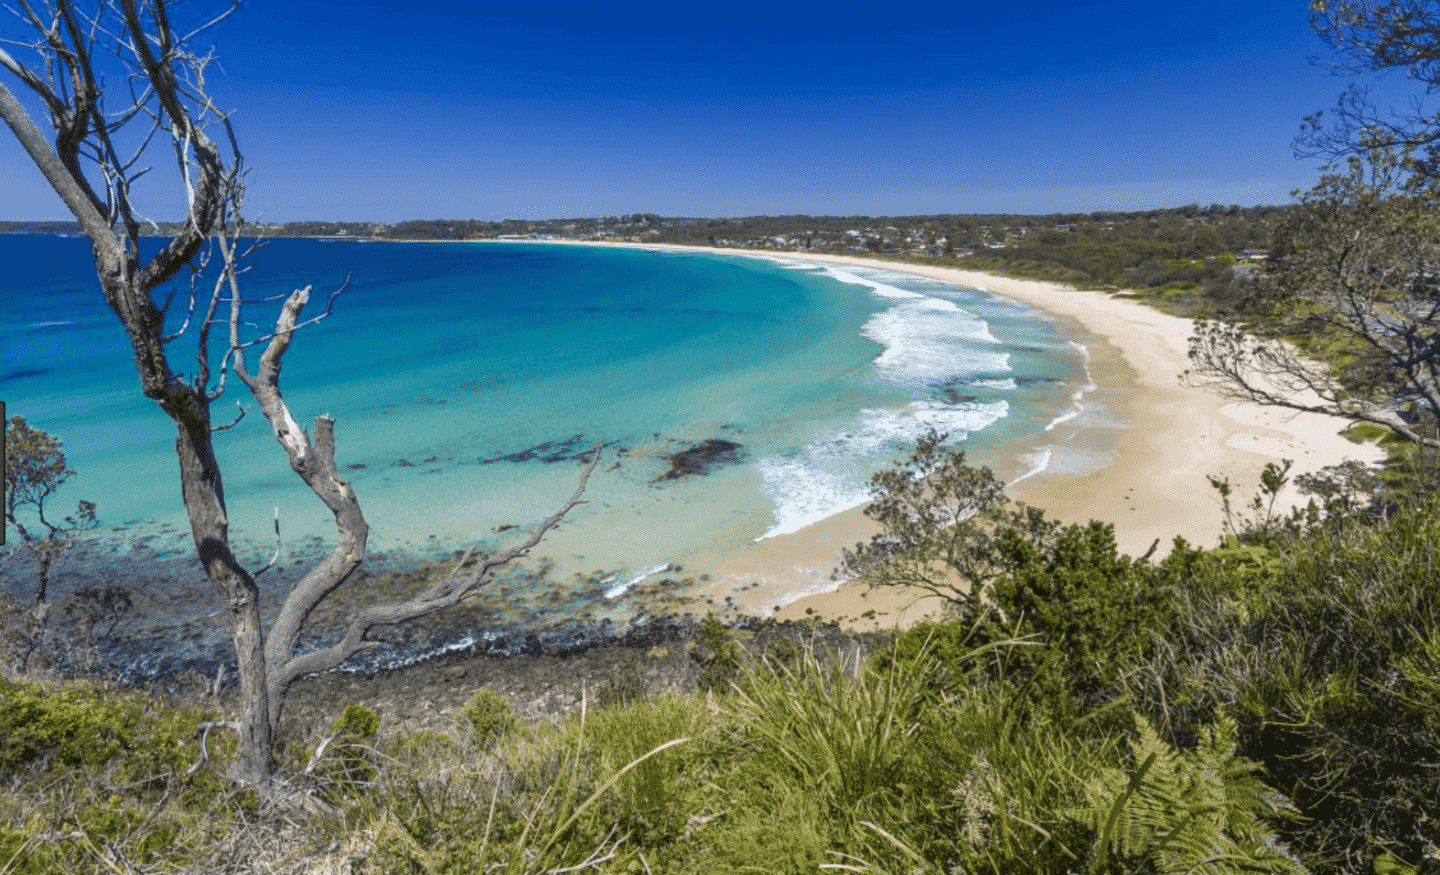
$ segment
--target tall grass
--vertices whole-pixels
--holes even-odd
[[[205,766],[193,726],[213,717],[105,689],[0,684],[0,873],[133,871],[431,873],[938,873],[1299,872],[1416,875],[1440,864],[1440,520],[1440,498],[1382,519],[1278,527],[1238,549],[1178,550],[1156,571],[1115,563],[1116,574],[1079,575],[1066,563],[1032,563],[1024,598],[1062,601],[1080,590],[1100,608],[1132,598],[1135,580],[1166,587],[1164,611],[1116,612],[1096,630],[1060,611],[1018,611],[1003,625],[970,618],[901,635],[877,654],[827,651],[802,638],[785,659],[756,654],[726,660],[734,679],[698,695],[644,698],[529,726],[493,696],[476,696],[454,731],[370,739],[371,713],[355,707],[336,715],[353,736],[296,756],[283,776],[310,807],[268,811],[223,781],[227,743],[213,740]],[[1097,657],[1117,631],[1136,636],[1109,662]],[[1088,653],[1083,691],[1069,671],[1072,653]],[[725,630],[713,626],[708,647],[727,654]]]

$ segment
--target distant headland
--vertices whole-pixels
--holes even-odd
[[[1295,206],[1188,206],[1132,212],[1057,213],[1041,215],[997,214],[946,214],[897,217],[780,215],[719,218],[665,217],[648,212],[606,217],[531,220],[427,219],[390,223],[314,221],[250,224],[256,236],[391,241],[553,240],[702,246],[721,249],[833,254],[935,264],[1100,289],[1157,289],[1204,294],[1206,288],[1229,284],[1270,250],[1274,233]],[[78,223],[53,221],[0,221],[0,233],[80,234]],[[174,224],[160,223],[147,230],[153,235],[168,235],[177,229]]]

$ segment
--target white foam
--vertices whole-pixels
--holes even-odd
[[[1058,416],[1045,426],[1046,431],[1054,430],[1058,425],[1075,418],[1079,416],[1084,410],[1083,406],[1077,403],[1074,409]],[[1072,396],[1072,400],[1078,400],[1081,396],[1079,392]]]
[[[868,476],[888,459],[887,454],[910,446],[931,428],[948,433],[948,443],[962,442],[970,432],[982,429],[1008,415],[1008,403],[1000,401],[949,407],[927,402],[918,403],[904,410],[867,409],[861,412],[852,428],[818,439],[792,455],[769,457],[756,463],[763,489],[775,504],[774,525],[760,539],[791,533],[827,517],[869,501]]]
[[[1015,390],[1019,386],[1013,378],[1005,378],[1003,379],[983,379],[966,381],[962,384],[967,387],[1000,390]]]
[[[1088,348],[1082,344],[1072,340],[1067,342],[1081,353],[1086,377],[1086,385],[1072,394],[1071,399],[1074,404],[1074,409],[1058,416],[1045,427],[1045,431],[1050,431],[1062,423],[1078,417],[1086,410],[1081,402],[1086,394],[1092,392],[1098,388],[1094,382],[1089,367],[1090,358]]]
[[[668,564],[660,564],[647,567],[637,574],[624,582],[617,585],[611,586],[604,591],[603,595],[604,599],[613,599],[624,593],[632,586],[643,580],[647,577],[665,570],[669,567]],[[616,574],[605,579],[604,583],[609,584],[617,578]]]
[[[1009,370],[1009,354],[980,348],[986,346],[1001,346],[984,320],[963,309],[950,300],[900,288],[883,280],[891,280],[950,288],[944,284],[900,273],[875,270],[859,272],[841,269],[833,265],[789,260],[787,266],[811,268],[834,281],[866,287],[877,297],[894,302],[894,306],[875,315],[862,328],[863,334],[886,348],[876,362],[878,376],[893,385],[906,388],[921,388],[971,373]],[[1013,383],[1000,388],[1016,388]]]
[[[924,299],[928,296],[915,292],[907,291],[894,286],[825,264],[821,273],[835,280],[844,283],[865,286],[878,296],[890,299]]]
[[[905,388],[922,388],[973,374],[1010,370],[1008,352],[1003,352],[984,321],[946,300],[921,296],[916,300],[902,303],[874,315],[862,328],[864,335],[886,347],[875,363],[877,374],[888,383]]]
[[[1012,486],[1028,478],[1036,475],[1046,470],[1052,457],[1052,448],[1045,448],[1036,453],[1026,456],[1027,461],[1031,462],[1032,468],[1028,471],[1012,480],[1007,486]]]

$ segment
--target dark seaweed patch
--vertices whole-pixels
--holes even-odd
[[[965,403],[975,402],[979,400],[977,396],[959,393],[954,388],[946,386],[940,390],[940,395],[946,403],[954,405]]]
[[[674,479],[688,475],[706,475],[712,464],[739,462],[743,445],[734,442],[718,439],[709,439],[677,453],[671,454],[667,458],[671,465],[670,470],[652,482]]]
[[[583,442],[583,435],[578,434],[562,441],[551,441],[536,445],[516,453],[488,458],[481,458],[476,461],[482,464],[489,464],[502,461],[517,463],[530,461],[538,458],[541,462],[552,463],[570,460],[584,460],[588,458],[588,453],[581,449]]]

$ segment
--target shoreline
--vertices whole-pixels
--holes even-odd
[[[1012,484],[1011,495],[1066,523],[1111,522],[1120,552],[1140,557],[1158,540],[1157,557],[1167,554],[1176,535],[1195,546],[1212,547],[1222,535],[1225,514],[1207,477],[1229,478],[1241,508],[1255,491],[1265,464],[1288,458],[1295,462],[1276,508],[1279,513],[1306,504],[1293,484],[1293,476],[1350,460],[1375,463],[1386,455],[1376,444],[1355,444],[1338,433],[1350,423],[1344,418],[1290,411],[1224,399],[1210,390],[1182,384],[1193,320],[1171,316],[1120,295],[958,269],[823,253],[757,252],[680,245],[557,240],[492,242],[614,247],[846,265],[915,275],[981,290],[1033,307],[1102,339],[1104,348],[1090,350],[1093,381],[1114,391],[1129,428],[1118,436],[1111,465],[1080,476],[1041,471]],[[790,533],[767,538],[710,571],[713,581],[700,596],[737,613],[788,619],[839,618],[862,629],[910,624],[942,608],[938,599],[829,581],[841,551],[877,531],[858,506]],[[783,591],[808,593],[773,610]]]
[[[1207,475],[1230,478],[1242,508],[1254,492],[1265,463],[1289,457],[1297,461],[1291,476],[1350,459],[1372,462],[1385,456],[1377,445],[1355,445],[1338,434],[1346,420],[1229,402],[1206,390],[1181,385],[1192,321],[1170,316],[1123,297],[957,269],[827,254],[737,251],[710,247],[577,241],[468,241],[615,247],[673,253],[739,256],[777,262],[844,265],[919,276],[977,289],[1036,308],[1086,346],[1091,381],[1097,386],[1081,403],[1113,414],[1125,428],[1087,427],[1066,444],[1062,417],[1037,441],[1111,460],[1085,474],[1065,474],[1063,463],[1041,471],[997,470],[1012,495],[1063,522],[1086,523],[1092,518],[1114,523],[1120,552],[1139,557],[1158,539],[1162,557],[1177,534],[1199,547],[1214,546],[1222,531],[1223,513]],[[775,620],[834,619],[856,632],[906,626],[945,608],[937,597],[832,580],[842,552],[877,531],[861,504],[795,530],[740,544],[722,538],[635,584],[627,597],[597,603],[574,622],[607,638],[625,624],[601,627],[611,609],[653,618],[714,614],[731,625],[744,617]],[[148,572],[134,591],[160,617],[186,617],[152,635],[146,622],[134,626],[136,653],[148,665],[181,651],[201,660],[224,661],[229,643],[188,549],[169,557],[176,579],[197,580],[195,586],[168,587]],[[385,591],[443,564],[449,542],[430,541],[408,562],[403,549],[375,551],[366,573],[344,595],[361,597],[374,586]],[[479,628],[468,610],[434,630],[398,632],[404,651],[429,649],[435,657]],[[572,633],[546,621],[561,606],[538,591],[526,602],[542,638]],[[267,603],[279,603],[290,568],[279,567],[263,587]],[[507,628],[495,643],[506,653],[528,644],[531,637]],[[342,597],[316,615],[312,636],[341,608]],[[500,584],[486,599],[530,590],[517,582]],[[1289,486],[1278,503],[1281,513],[1298,502],[1298,492]],[[51,590],[58,596],[68,575],[57,567]],[[153,553],[145,537],[135,545],[138,557]],[[517,580],[530,574],[517,568]]]

